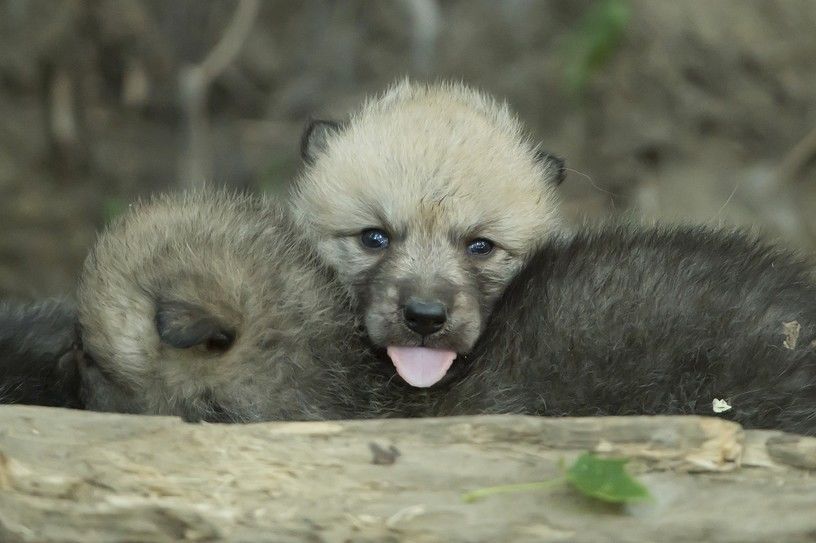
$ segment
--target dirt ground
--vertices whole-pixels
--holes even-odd
[[[402,76],[461,79],[507,99],[547,149],[565,156],[571,170],[563,188],[566,210],[574,222],[622,213],[643,220],[688,221],[755,226],[811,253],[816,247],[816,95],[816,3],[809,0],[751,1],[550,0],[433,0],[262,2],[238,55],[210,84],[198,118],[183,85],[189,72],[211,52],[236,11],[236,1],[110,1],[0,0],[0,298],[34,298],[69,293],[96,230],[142,194],[189,185],[190,155],[206,180],[256,190],[283,191],[298,167],[298,138],[309,116],[342,115],[366,96]]]

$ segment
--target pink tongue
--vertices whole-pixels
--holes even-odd
[[[417,347],[398,347],[390,346],[386,349],[399,375],[410,385],[421,388],[430,387],[442,379],[456,357],[456,353],[451,351]]]

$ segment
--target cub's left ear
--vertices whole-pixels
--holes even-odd
[[[331,120],[312,120],[305,130],[301,140],[301,155],[304,161],[308,164],[312,164],[317,160],[318,156],[325,151],[329,140],[341,131],[344,127],[343,123]]]
[[[545,165],[547,171],[551,173],[551,182],[556,185],[560,185],[565,180],[565,160],[544,150],[537,150],[535,156],[535,160]]]
[[[207,350],[224,352],[232,346],[235,339],[235,331],[215,316],[200,306],[190,303],[178,301],[158,301],[155,322],[157,331],[162,342],[178,349],[186,349],[197,346],[204,346]]]

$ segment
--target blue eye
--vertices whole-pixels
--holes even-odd
[[[376,229],[367,229],[362,232],[360,239],[363,246],[370,249],[379,250],[386,249],[389,245],[389,238],[387,233],[382,230]]]
[[[467,252],[472,255],[483,256],[488,254],[492,252],[494,246],[492,242],[486,239],[478,238],[468,243],[467,248]]]

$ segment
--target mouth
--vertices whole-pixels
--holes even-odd
[[[450,368],[457,355],[454,351],[421,347],[408,347],[388,346],[387,353],[401,378],[413,387],[424,388],[430,387],[442,380]]]

